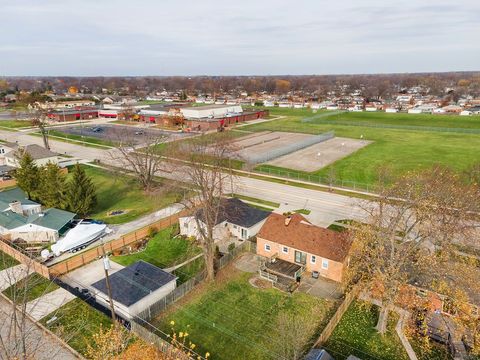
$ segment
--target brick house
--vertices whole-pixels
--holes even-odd
[[[300,214],[288,216],[272,213],[267,219],[257,235],[257,254],[267,259],[266,271],[275,267],[267,265],[277,262],[288,263],[293,266],[283,266],[282,269],[288,269],[285,275],[298,277],[303,271],[312,272],[316,271],[321,276],[341,283],[344,268],[348,265],[348,254],[351,244],[346,234],[323,228],[312,224]],[[276,276],[281,275],[281,267],[277,266]]]

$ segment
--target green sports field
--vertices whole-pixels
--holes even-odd
[[[437,115],[369,113],[341,113],[322,111],[314,113],[310,110],[282,109],[273,109],[270,114],[286,116],[281,119],[243,127],[242,130],[257,131],[271,130],[317,134],[333,130],[337,136],[369,140],[373,143],[346,157],[322,169],[309,173],[289,170],[292,177],[296,176],[300,179],[307,179],[309,175],[324,178],[333,173],[337,183],[343,181],[350,184],[357,183],[361,188],[363,184],[369,186],[377,184],[379,168],[388,167],[394,178],[413,170],[432,168],[436,164],[446,165],[462,174],[475,163],[480,161],[480,116]],[[279,170],[286,170],[263,165],[258,169],[274,173]]]

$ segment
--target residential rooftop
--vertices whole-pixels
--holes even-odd
[[[4,155],[7,157],[13,158],[16,156],[15,151],[22,149],[26,152],[35,160],[36,160],[58,156],[59,154],[51,151],[43,147],[36,144],[32,144],[23,146],[18,145],[17,143],[8,142],[3,145],[15,150],[11,152]]]
[[[177,277],[147,262],[141,260],[116,272],[109,276],[112,294],[112,298],[116,301],[126,306],[130,306],[136,303],[153,292],[159,289],[177,278]],[[106,281],[104,277],[91,286],[104,293],[107,293]]]
[[[270,212],[253,207],[236,198],[230,198],[226,199],[222,199],[219,205],[220,209],[215,224],[216,225],[226,221],[244,228],[248,228],[267,218],[270,214]],[[200,209],[199,217],[203,222],[203,215]]]
[[[257,237],[293,248],[302,251],[339,262],[343,262],[347,255],[351,244],[346,234],[327,229],[311,224],[306,218],[299,214],[294,214],[290,216],[285,216],[280,214],[272,213],[267,219],[257,236]]]

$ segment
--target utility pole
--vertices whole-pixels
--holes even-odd
[[[116,326],[116,319],[114,305],[112,297],[111,288],[108,270],[110,270],[110,264],[108,256],[106,255],[104,246],[102,246],[103,254],[103,261],[104,267],[107,292],[109,299],[110,307],[111,311],[111,315],[114,326]]]

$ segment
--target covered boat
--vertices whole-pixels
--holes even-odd
[[[73,228],[67,232],[66,236],[61,239],[51,246],[51,249],[55,256],[59,256],[62,252],[70,251],[74,252],[85,247],[90,243],[103,236],[110,231],[105,224],[97,221],[84,219],[75,222]]]

